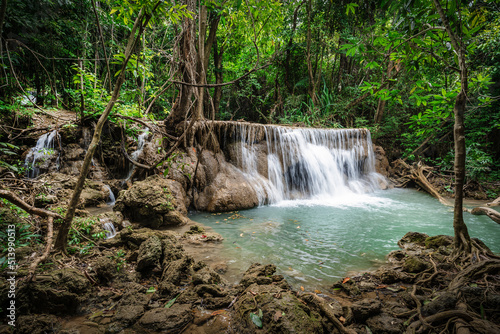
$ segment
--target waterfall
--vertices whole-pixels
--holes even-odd
[[[114,206],[116,199],[114,194],[111,189],[108,185],[104,185],[104,186],[109,192],[109,199],[106,203],[110,206]]]
[[[135,161],[140,157],[144,148],[147,138],[149,134],[149,128],[145,128],[144,130],[138,137],[137,149],[129,156]],[[132,175],[136,165],[130,164],[128,173],[126,177],[124,178],[123,182],[125,182],[129,180]]]
[[[383,177],[375,172],[375,160],[369,131],[365,129],[310,129],[243,123],[236,126],[235,130],[237,165],[243,173],[258,195],[260,204],[275,203],[285,200],[347,196],[369,192],[379,189],[379,182]]]
[[[52,158],[57,152],[56,163],[56,169],[59,169],[59,153],[55,149],[56,142],[60,140],[60,136],[56,130],[49,133],[46,133],[40,137],[37,141],[36,146],[31,149],[27,155],[25,161],[25,165],[27,169],[27,174],[25,175],[29,178],[36,178],[40,173],[41,165],[50,158]]]
[[[106,239],[108,239],[113,238],[116,234],[116,230],[113,224],[109,219],[105,218],[101,218],[100,220],[103,224],[102,226],[105,231]]]

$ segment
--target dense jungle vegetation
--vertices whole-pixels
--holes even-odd
[[[241,1],[174,1],[170,2],[138,1],[20,1],[3,1],[0,15],[2,27],[0,93],[0,110],[4,118],[29,117],[47,107],[77,111],[79,119],[97,118],[104,112],[125,57],[127,39],[138,16],[152,16],[148,24],[134,33],[142,35],[131,51],[126,68],[124,82],[110,119],[116,121],[116,115],[146,117],[160,121],[177,112],[176,100],[185,104],[182,95],[191,102],[179,114],[180,119],[196,114],[207,119],[234,120],[336,128],[367,127],[378,142],[388,148],[389,158],[425,159],[426,163],[450,170],[453,164],[453,105],[461,86],[457,53],[431,1]],[[465,115],[467,162],[468,179],[497,178],[500,155],[500,118],[498,98],[500,94],[500,8],[496,1],[441,1],[452,28],[465,49],[468,89]],[[4,129],[1,140],[3,153],[16,150]],[[207,84],[204,89],[179,84],[184,80],[192,84]],[[190,25],[190,36],[180,35],[186,24]],[[36,108],[29,102],[36,99]],[[9,165],[18,171],[21,166]]]

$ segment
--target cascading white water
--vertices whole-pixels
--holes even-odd
[[[144,130],[138,137],[137,149],[129,156],[135,161],[140,157],[143,151],[147,138],[150,133],[149,132],[149,128],[145,128]],[[125,182],[129,180],[132,175],[136,165],[130,164],[129,169],[129,171],[127,175],[124,179],[123,181]]]
[[[109,219],[105,218],[101,218],[100,220],[103,225],[102,226],[105,231],[106,239],[108,239],[113,238],[116,234],[117,233],[115,228],[113,224]]]
[[[27,155],[25,161],[25,165],[27,169],[27,178],[36,178],[40,174],[40,170],[39,165],[52,156],[57,153],[56,164],[56,168],[59,169],[59,152],[56,152],[55,147],[56,143],[60,140],[60,136],[56,130],[55,130],[41,136],[38,140],[35,147],[33,147]]]
[[[237,164],[256,191],[259,198],[260,204],[276,203],[284,200],[341,196],[357,194],[373,191],[379,188],[379,180],[383,177],[375,172],[375,162],[371,139],[369,131],[365,129],[309,129],[293,128],[277,126],[251,125],[243,123],[239,125],[237,130],[240,140]],[[260,143],[264,138],[268,147],[262,147]]]
[[[111,189],[108,185],[104,185],[104,186],[109,192],[109,200],[106,202],[109,206],[113,206],[115,204],[116,200],[115,196]]]

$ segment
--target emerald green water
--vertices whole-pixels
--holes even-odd
[[[311,289],[329,284],[351,273],[373,269],[384,262],[385,257],[390,251],[398,249],[397,241],[409,231],[420,232],[430,235],[446,234],[453,235],[452,221],[453,215],[452,208],[444,206],[429,195],[407,189],[394,189],[368,194],[355,194],[332,198],[321,198],[305,200],[284,201],[277,204],[238,212],[219,214],[198,213],[191,215],[191,219],[208,226],[225,238],[223,245],[223,256],[229,260],[229,273],[242,273],[254,262],[276,264],[278,273],[283,275],[294,285],[301,285]],[[485,216],[473,216],[464,212],[464,217],[471,236],[479,238],[496,253],[500,253],[500,226]]]

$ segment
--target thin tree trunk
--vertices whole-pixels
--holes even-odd
[[[290,67],[291,57],[291,51],[293,44],[293,40],[297,24],[298,13],[300,8],[305,2],[300,2],[294,11],[292,25],[290,38],[287,45],[286,50],[286,57],[284,65],[285,67],[284,81],[289,93],[293,93],[293,88],[290,76],[291,71]]]
[[[125,79],[126,67],[134,49],[142,33],[143,28],[147,25],[152,14],[145,16],[141,9],[135,22],[128,39],[127,46],[124,53],[125,57],[120,73],[116,82],[114,88],[111,98],[96,125],[92,140],[89,146],[78,178],[65,216],[63,222],[60,226],[55,244],[55,248],[66,253],[67,241],[69,231],[83,187],[85,180],[90,168],[91,161],[99,143],[102,129],[119,96],[121,88]]]
[[[2,31],[3,24],[5,20],[6,9],[7,5],[7,0],[2,0],[0,7],[0,37],[1,39]]]
[[[214,53],[214,60],[215,72],[216,84],[220,84],[223,83],[223,70],[222,59],[224,51],[224,46],[221,47],[220,52],[218,49],[217,40],[215,40],[214,49],[213,47]],[[216,118],[219,113],[220,105],[222,94],[222,87],[217,85],[214,89],[214,96],[213,101],[214,107],[214,111]]]
[[[463,189],[465,177],[465,168],[466,152],[465,137],[464,114],[466,106],[468,87],[468,76],[465,58],[465,49],[463,45],[452,30],[447,17],[443,10],[439,0],[433,0],[437,11],[447,32],[453,47],[458,56],[461,85],[460,91],[456,98],[454,109],[455,122],[454,125],[454,135],[455,157],[454,165],[455,179],[455,194],[454,215],[453,224],[455,237],[454,242],[455,248],[459,251],[470,253],[472,248],[470,238],[467,227],[463,219]]]
[[[313,105],[316,106],[317,102],[315,88],[315,83],[312,64],[311,57],[311,38],[312,40],[311,31],[311,14],[312,8],[311,0],[308,0],[307,9],[307,38],[306,57],[308,72],[309,81],[308,92],[312,100]]]

